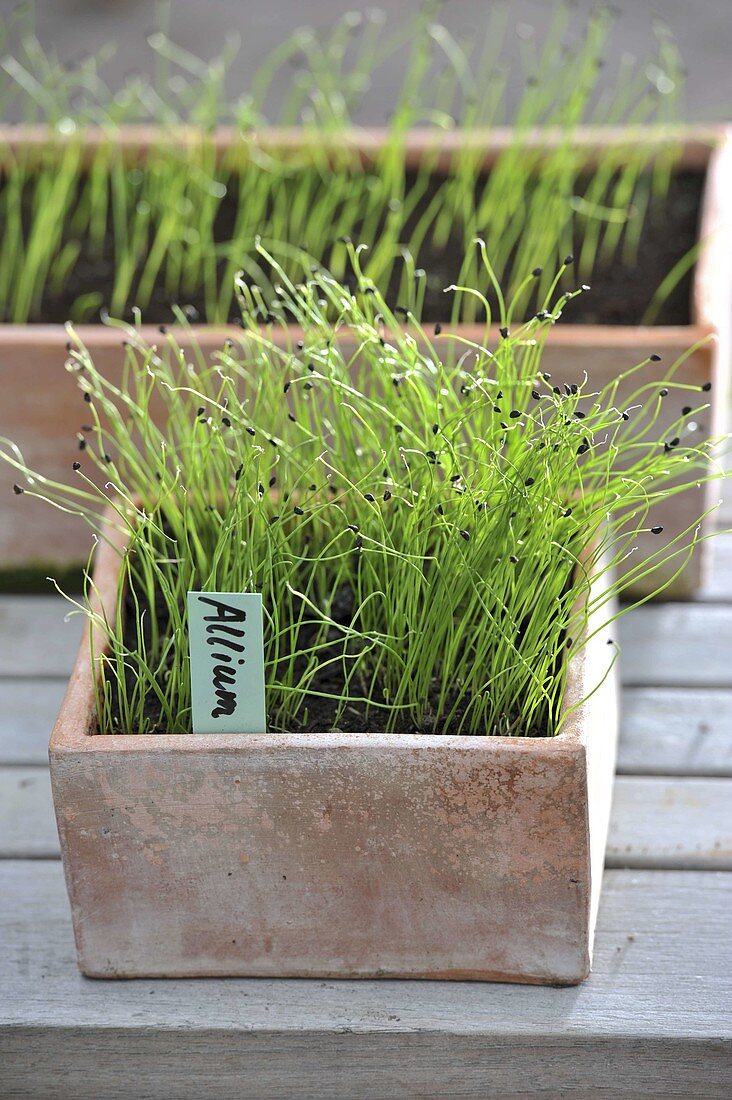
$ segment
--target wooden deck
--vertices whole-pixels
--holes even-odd
[[[65,606],[55,597],[1,597],[0,606],[0,1096],[98,1098],[267,1098],[498,1097],[730,1097],[732,1089],[732,535],[718,539],[714,575],[695,603],[647,606],[624,620],[618,633],[623,649],[623,715],[617,783],[593,975],[581,988],[557,989],[471,983],[223,980],[99,982],[84,979],[77,973],[46,769],[47,737],[73,657],[81,623],[63,623]]]

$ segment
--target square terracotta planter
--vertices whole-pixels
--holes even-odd
[[[732,138],[724,127],[705,127],[683,133],[679,167],[704,172],[705,184],[700,220],[701,247],[695,269],[690,324],[681,326],[591,325],[560,323],[552,333],[544,355],[545,367],[561,378],[578,378],[586,368],[598,388],[651,353],[659,353],[667,365],[704,336],[712,339],[690,357],[677,378],[694,385],[713,384],[710,414],[699,418],[699,435],[724,431],[732,347]],[[63,368],[67,335],[63,325],[0,325],[0,434],[17,440],[29,465],[55,480],[65,475],[76,454],[75,434],[81,420],[76,385]],[[85,562],[89,547],[73,518],[51,513],[42,503],[27,500],[19,510],[7,493],[0,495],[0,574],[36,567],[41,571]],[[664,504],[653,514],[669,539],[690,525],[716,498],[715,488],[702,486]],[[578,130],[576,142],[591,158],[604,148],[644,142],[663,147],[671,140],[662,132],[640,128],[636,130]],[[100,367],[114,379],[120,376],[123,358],[121,333],[100,324],[76,327]],[[407,165],[414,168],[428,155],[435,171],[447,171],[459,135],[415,131],[408,140]],[[666,593],[679,599],[692,594],[704,579],[706,545]],[[262,147],[286,153],[301,150],[308,140],[302,131],[263,131],[255,138]],[[0,147],[29,150],[43,145],[49,136],[45,130],[7,128],[0,132]],[[511,138],[507,130],[473,133],[468,140],[483,150],[486,170]],[[360,131],[347,138],[365,166],[372,163],[383,139],[382,131]],[[155,136],[149,130],[124,131],[119,143],[131,161],[143,159]],[[231,332],[224,326],[194,326],[192,334],[205,354],[217,349]],[[214,138],[220,156],[229,156],[237,141],[234,133],[222,129]],[[459,335],[484,339],[483,326],[460,325]],[[161,340],[157,326],[143,326],[142,337],[152,343]],[[530,143],[539,148],[552,146],[552,134],[537,134]],[[663,570],[652,581],[639,582],[634,591],[640,595],[664,578]],[[670,403],[663,409],[669,424],[681,409]],[[658,549],[658,539],[645,546],[641,538],[640,553]],[[89,132],[89,155],[102,136]],[[183,132],[176,141],[194,140]],[[657,431],[662,434],[666,425],[660,419]],[[435,154],[435,140],[440,140],[439,155]],[[489,338],[499,340],[497,328]]]
[[[51,739],[50,756],[53,792],[80,967],[90,977],[252,976],[441,978],[572,984],[589,974],[611,798],[617,724],[617,689],[613,670],[589,701],[573,712],[556,738],[321,734],[100,736],[95,730],[92,668],[85,638]],[[565,707],[585,696],[607,670],[611,648],[602,632],[570,660]],[[106,546],[99,555],[95,575],[103,604],[113,609],[118,557]]]

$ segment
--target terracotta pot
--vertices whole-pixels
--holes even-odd
[[[699,434],[723,432],[729,382],[732,317],[732,138],[725,128],[707,127],[684,135],[680,166],[705,171],[706,181],[700,227],[701,250],[696,264],[690,325],[678,326],[558,325],[551,335],[545,353],[546,368],[572,380],[587,370],[598,387],[651,353],[661,353],[666,364],[707,335],[714,339],[691,355],[678,378],[695,385],[713,383],[711,415],[699,418]],[[75,432],[83,418],[75,385],[63,368],[67,335],[62,325],[7,325],[0,325],[0,435],[17,440],[29,465],[53,479],[64,479],[76,454]],[[76,521],[27,498],[19,508],[8,493],[0,495],[0,573],[36,567],[41,574],[87,560],[88,542]],[[716,499],[715,489],[702,486],[654,510],[654,521],[664,526],[664,539],[682,531]],[[462,136],[415,130],[408,142],[407,164],[414,167],[427,155],[436,170],[446,170]],[[80,325],[76,329],[99,365],[114,378],[121,371],[121,334],[102,325]],[[606,147],[633,141],[663,145],[670,140],[668,132],[639,130],[578,131],[577,142],[591,156]],[[254,136],[258,146],[295,156],[316,138],[301,131],[267,130]],[[43,148],[49,134],[45,129],[7,128],[0,132],[0,144],[11,151]],[[364,166],[372,162],[384,137],[380,131],[360,131],[333,145],[334,152],[345,144],[357,152]],[[161,139],[152,130],[126,130],[118,142],[131,161],[144,158],[149,147]],[[702,582],[705,546],[667,592],[678,598],[690,595]],[[486,169],[511,139],[509,130],[473,133],[468,140],[485,151]],[[192,331],[204,353],[219,348],[228,331],[224,326],[196,326]],[[246,146],[229,130],[221,130],[214,138],[220,157],[231,156],[233,147],[246,156]],[[550,146],[556,135],[538,133],[526,141],[539,148]],[[656,587],[664,571],[636,585],[637,594]],[[484,327],[465,325],[458,328],[460,334],[483,339]],[[143,337],[150,342],[161,339],[156,326],[143,327]],[[188,130],[166,138],[178,143],[197,140]],[[90,153],[105,137],[92,131],[86,140]],[[680,411],[669,404],[664,410],[669,423]],[[499,340],[498,330],[491,331],[491,340]]]
[[[556,738],[315,733],[304,735],[98,735],[89,641],[84,639],[50,743],[51,779],[80,969],[93,977],[194,976],[421,977],[571,984],[589,973],[610,806],[617,725],[617,687],[613,670],[585,704],[573,711]],[[564,707],[571,707],[602,680],[612,653],[603,630],[570,659]],[[119,558],[107,545],[100,551],[94,576],[106,610],[114,611]]]

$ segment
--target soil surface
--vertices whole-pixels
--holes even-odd
[[[674,175],[663,209],[652,210],[645,223],[636,260],[632,265],[625,264],[619,255],[610,264],[598,267],[592,277],[592,291],[574,300],[564,315],[568,323],[633,324],[640,322],[652,297],[662,280],[680,259],[686,255],[696,242],[704,176],[698,172],[684,171]],[[114,270],[113,241],[111,231],[100,255],[83,246],[73,272],[59,294],[46,293],[40,308],[29,320],[42,323],[64,322],[71,317],[74,301],[87,294],[100,292],[106,304],[109,300]],[[461,237],[456,233],[445,248],[438,251],[427,242],[421,251],[418,263],[427,271],[427,286],[423,319],[429,322],[447,319],[451,300],[441,289],[457,280],[462,256]],[[173,320],[172,305],[187,307],[191,321],[205,318],[203,294],[194,294],[185,302],[172,302],[164,287],[158,285],[142,315],[147,323],[166,323]],[[689,323],[692,274],[690,270],[664,303],[654,323],[681,325]],[[215,224],[217,241],[224,242],[232,237],[236,216],[236,198],[231,192],[221,202]],[[415,215],[416,220],[439,186],[436,180],[434,187],[428,189]],[[390,292],[391,306],[399,304]],[[579,281],[574,276],[567,289]],[[133,320],[130,311],[125,319]]]
[[[608,263],[599,262],[591,278],[591,291],[574,299],[566,306],[563,323],[619,325],[640,324],[655,293],[662,281],[680,260],[688,254],[697,241],[704,182],[704,176],[700,172],[684,171],[673,176],[663,207],[649,210],[640,238],[636,258],[632,264],[624,263],[622,256],[622,244],[616,256]],[[419,262],[427,273],[424,319],[428,321],[444,320],[445,307],[452,300],[441,288],[458,281],[462,244],[457,236],[443,253],[434,253],[427,241],[420,254]],[[658,325],[685,325],[690,323],[693,264],[663,303],[654,322]],[[574,290],[583,279],[571,270],[561,285],[564,290]],[[574,253],[580,255],[580,239],[574,241]],[[488,297],[495,314],[496,302]]]

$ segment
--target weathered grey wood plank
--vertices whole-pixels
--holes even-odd
[[[79,615],[66,622],[65,617],[73,608],[59,596],[3,596],[0,600],[0,676],[50,677],[68,675],[74,662],[83,624]]]
[[[707,575],[702,586],[695,596],[695,601],[705,603],[732,603],[732,534],[722,531],[707,544],[708,564]],[[730,528],[732,524],[732,515],[729,520],[720,519],[720,528]]]
[[[666,688],[627,688],[622,692],[618,764],[619,773],[655,775],[692,775],[732,776],[732,690]]]
[[[621,672],[623,683],[628,686],[715,687],[732,688],[732,605],[670,603],[647,605],[622,618],[618,623],[617,637],[621,646]]]
[[[49,736],[66,687],[66,679],[7,679],[0,679],[0,764],[18,764],[25,765],[42,764],[47,761]]]
[[[732,775],[732,690],[653,688],[626,688],[622,695],[618,769],[622,773],[658,775]],[[0,680],[0,764],[42,765],[46,763],[49,736],[67,682],[61,679],[34,680],[31,690],[26,681]]]
[[[52,803],[49,772],[47,768],[36,766],[32,767],[0,767],[0,858],[16,858],[33,859],[43,857],[59,857],[59,848]]]
[[[657,686],[682,683],[688,686],[732,686],[732,668],[720,640],[732,638],[732,605],[709,603],[647,605],[622,618],[618,623],[617,636],[623,648],[623,675],[625,683]],[[83,625],[81,615],[65,621],[70,606],[58,596],[3,596],[0,600],[0,677],[33,676],[45,678],[66,676],[71,669]]]
[[[57,1100],[59,1079],[76,1100],[126,1100],[195,1100],[210,1095],[219,1100],[399,1100],[615,1100],[729,1100],[729,1044],[726,1040],[698,1042],[681,1036],[671,1041],[624,1037],[623,1041],[581,1033],[569,1038],[483,1036],[458,1032],[447,1035],[436,1029],[389,1031],[341,1028],[333,1032],[264,1033],[243,1027],[237,1036],[211,1029],[191,1036],[156,1029],[136,1034],[132,1042],[127,1032],[98,1025],[94,1031],[69,1028],[40,1035],[31,1028],[16,1028],[0,1045],[7,1066],[8,1098],[35,1100]]]
[[[636,777],[626,776],[616,780],[606,860],[609,867],[663,868],[732,870],[732,779]]]
[[[732,873],[607,871],[601,906],[593,976],[582,987],[561,989],[468,983],[203,980],[109,983],[82,979],[76,971],[60,863],[10,862],[0,865],[0,929],[5,961],[0,971],[0,1050],[7,1096],[55,1096],[62,1090],[80,1100],[98,1096],[197,1097],[212,1090],[218,1098],[335,1097],[529,1097],[602,1095],[608,1097],[727,1097],[732,1066],[731,949],[727,918],[732,901]]]
[[[646,606],[622,618],[618,624],[617,636],[623,648],[623,677],[627,684],[706,686],[732,686],[732,665],[728,660],[724,641],[732,638],[732,605],[671,603]],[[0,676],[22,676],[59,677],[67,675],[72,666],[82,627],[80,617],[64,622],[67,606],[60,598],[40,596],[5,596],[0,599]]]
[[[608,865],[614,867],[712,869],[732,869],[732,779],[699,779],[619,776],[616,781],[608,847]],[[0,768],[0,858],[58,858],[59,849],[47,770],[40,767],[28,768]]]
[[[732,602],[732,534],[720,533],[708,544],[709,564],[708,574],[702,587],[695,596],[695,600],[699,602]],[[725,527],[732,526],[732,515],[729,520],[724,523]]]

